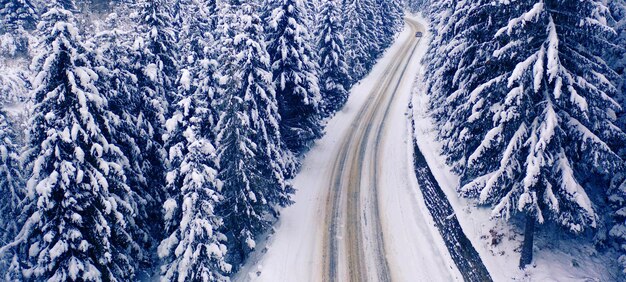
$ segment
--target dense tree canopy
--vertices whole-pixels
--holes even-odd
[[[0,275],[7,281],[136,281],[159,275],[163,281],[224,281],[239,268],[279,217],[281,209],[293,203],[294,186],[289,182],[298,172],[300,159],[323,133],[323,121],[345,105],[353,80],[344,29],[354,23],[342,16],[343,1],[313,1],[291,0],[272,1],[198,0],[84,1],[61,0],[49,2],[21,0],[0,2],[0,192],[4,193],[0,205]],[[367,43],[368,56],[359,62],[367,66],[359,74],[366,75],[380,53],[392,43],[402,24],[400,3],[363,0],[368,3],[360,11],[371,29],[361,32],[386,37]],[[350,35],[361,38],[366,36],[353,31]],[[20,120],[27,113],[29,121]]]

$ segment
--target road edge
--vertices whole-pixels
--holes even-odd
[[[449,254],[465,281],[494,281],[490,274],[472,243],[464,232],[457,217],[455,212],[446,195],[435,178],[423,154],[415,137],[417,133],[413,117],[413,99],[409,99],[409,114],[408,116],[410,124],[411,141],[413,149],[413,166],[419,189],[422,193],[425,205],[428,210],[439,233],[442,237]]]

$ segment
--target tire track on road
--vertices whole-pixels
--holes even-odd
[[[383,80],[378,83],[375,89],[357,115],[351,129],[342,140],[340,151],[333,165],[329,194],[327,202],[325,223],[328,231],[324,235],[324,260],[323,272],[325,281],[342,281],[340,270],[340,254],[339,233],[341,226],[342,212],[345,208],[346,255],[347,263],[347,274],[350,281],[366,281],[376,276],[376,281],[391,281],[391,276],[387,262],[384,247],[383,233],[379,216],[376,172],[377,172],[378,145],[387,115],[403,76],[419,42],[415,37],[411,37],[401,48],[390,65],[385,69]],[[374,156],[370,156],[370,170],[373,177],[369,179],[370,183],[369,188],[364,191],[374,196],[372,202],[364,209],[362,193],[362,179],[368,147],[372,142],[374,146]],[[368,269],[366,254],[367,244],[363,238],[374,234],[373,257],[376,261],[375,267],[381,269]],[[406,20],[413,32],[419,31],[417,26],[414,22]],[[390,93],[389,88],[397,76],[395,88]],[[368,225],[371,234],[366,234],[364,230]],[[371,217],[367,216],[368,207],[371,212]],[[374,270],[377,275],[370,275]],[[369,217],[370,223],[365,222]]]

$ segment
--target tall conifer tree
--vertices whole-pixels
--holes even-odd
[[[348,66],[346,62],[344,38],[342,34],[343,28],[342,21],[340,17],[340,7],[337,0],[322,0],[322,4],[320,8],[320,20],[318,28],[318,47],[320,59],[320,83],[323,100],[323,111],[326,116],[332,115],[336,111],[342,108],[348,98],[348,92],[351,86],[351,79],[349,73]]]
[[[271,13],[266,20],[268,25],[267,35],[268,47],[279,106],[279,112],[282,119],[281,124],[281,135],[288,148],[293,152],[298,154],[308,150],[315,140],[322,136],[323,127],[320,118],[319,105],[321,101],[318,73],[318,66],[314,60],[312,34],[307,27],[306,22],[308,12],[302,0],[279,0],[268,2]]]
[[[34,87],[34,115],[31,119],[26,155],[31,169],[28,184],[29,201],[36,205],[14,242],[3,248],[15,248],[19,255],[20,269],[14,269],[13,278],[19,279],[20,275],[32,280],[70,281],[133,280],[135,272],[135,264],[131,253],[133,241],[126,228],[133,211],[130,204],[130,194],[121,165],[124,157],[118,147],[111,143],[111,123],[118,118],[109,111],[108,101],[95,85],[98,77],[88,56],[88,51],[77,32],[73,14],[64,8],[66,3],[52,2],[43,16],[39,31],[41,55],[34,63],[37,74]]]
[[[13,240],[19,231],[20,225],[26,219],[22,215],[23,212],[28,212],[29,208],[21,204],[25,197],[26,192],[23,186],[22,169],[18,154],[18,147],[15,143],[16,136],[9,118],[3,107],[5,107],[0,102],[0,193],[2,196],[0,199],[0,246],[7,244]],[[0,257],[0,273],[8,273],[7,267],[12,263],[12,257],[13,253],[10,252]],[[4,280],[12,280],[8,275]]]
[[[267,231],[278,214],[278,207],[289,205],[293,189],[284,176],[285,161],[282,157],[284,151],[280,137],[280,117],[278,113],[278,106],[270,66],[270,58],[264,43],[262,22],[258,14],[258,6],[246,3],[241,5],[237,11],[238,23],[236,29],[237,36],[233,40],[235,59],[230,66],[233,80],[226,86],[225,95],[221,97],[220,109],[222,113],[219,124],[218,151],[220,170],[219,178],[224,182],[223,190],[224,200],[219,210],[224,217],[225,227],[230,233],[232,239],[229,243],[230,262],[240,264],[255,247],[257,236]]]
[[[615,151],[616,145],[626,141],[626,135],[616,126],[615,113],[621,110],[616,100],[615,74],[601,58],[602,49],[610,46],[611,28],[605,25],[607,10],[603,1],[552,1],[530,0],[515,3],[465,2],[457,6],[455,13],[463,12],[458,20],[453,20],[452,40],[446,39],[449,50],[458,50],[452,54],[459,65],[446,71],[449,75],[442,79],[452,79],[438,98],[450,108],[439,115],[441,134],[444,144],[444,152],[461,176],[460,194],[478,198],[481,204],[493,205],[493,216],[507,219],[516,215],[526,216],[526,230],[520,266],[524,267],[532,261],[532,243],[535,223],[553,222],[576,234],[597,226],[599,216],[591,200],[598,188],[584,180],[590,178],[603,179],[623,169],[623,162]]]
[[[181,56],[181,75],[178,81],[178,94],[173,108],[174,112],[167,122],[166,146],[168,150],[170,170],[166,179],[169,197],[164,204],[166,229],[168,236],[160,243],[158,255],[165,262],[161,267],[161,280],[174,281],[223,281],[232,267],[225,262],[226,248],[225,244],[226,238],[222,233],[223,219],[216,212],[216,207],[223,199],[221,192],[222,183],[217,179],[216,153],[212,141],[215,123],[215,111],[212,104],[215,93],[215,82],[213,75],[215,64],[210,54],[214,44],[210,27],[215,9],[210,3],[200,2],[182,1],[179,7],[187,16],[182,19]]]

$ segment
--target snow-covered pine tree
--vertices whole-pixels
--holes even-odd
[[[319,85],[318,70],[319,66],[313,59],[313,42],[311,34],[306,24],[307,15],[308,11],[302,0],[279,0],[270,2],[267,8],[271,9],[271,15],[266,19],[268,23],[267,38],[269,51],[279,106],[279,112],[282,119],[280,126],[282,138],[289,149],[298,155],[309,149],[315,140],[322,136],[323,128],[320,116],[319,107],[321,100]]]
[[[110,122],[111,142],[118,146],[126,158],[121,164],[126,176],[126,183],[130,187],[131,199],[129,203],[135,212],[134,216],[127,224],[127,230],[138,244],[132,246],[134,258],[142,269],[150,268],[154,262],[154,232],[162,232],[162,225],[158,217],[161,203],[154,200],[154,194],[149,193],[148,178],[145,173],[153,160],[147,152],[159,146],[145,132],[152,132],[151,124],[147,122],[145,112],[152,113],[157,112],[154,104],[149,104],[144,95],[139,95],[141,91],[139,86],[135,62],[136,56],[136,50],[133,45],[136,34],[117,28],[126,17],[115,17],[107,20],[107,26],[93,37],[90,43],[97,49],[91,54],[98,61],[96,71],[99,78],[96,84],[101,93],[107,99],[109,109],[118,119]],[[117,12],[124,16],[127,7],[121,7]]]
[[[618,259],[618,264],[622,271],[622,275],[626,275],[626,172],[615,174],[609,193],[609,201],[614,212],[612,215],[614,223],[609,232],[610,236],[618,242],[618,251],[622,254]],[[626,101],[626,52],[623,48],[612,48],[606,50],[607,61],[611,66],[620,76],[618,86],[618,96],[616,100],[622,105],[622,111],[617,114],[618,126],[626,132]],[[622,0],[609,1],[608,3],[612,17],[608,22],[616,31],[615,37],[617,46],[624,46],[626,43],[626,2]],[[619,155],[626,160],[626,144],[622,144],[618,150]]]
[[[26,30],[32,30],[36,27],[37,15],[34,7],[30,0],[0,0],[0,33],[14,32],[21,29]]]
[[[271,71],[269,54],[266,49],[263,37],[264,32],[261,20],[257,13],[258,5],[244,3],[237,10],[238,25],[237,34],[233,41],[235,56],[228,67],[233,75],[230,83],[226,85],[225,95],[220,97],[221,118],[219,123],[218,146],[218,156],[220,168],[219,178],[223,181],[223,191],[224,199],[219,210],[224,219],[225,229],[229,234],[229,262],[236,266],[240,264],[255,247],[255,237],[267,231],[278,214],[278,207],[291,204],[290,196],[294,191],[283,175],[284,164],[282,144],[280,137],[280,119]]]
[[[142,243],[144,250],[151,250],[164,238],[161,207],[166,198],[165,181],[167,154],[164,148],[165,121],[176,93],[175,82],[178,72],[177,62],[179,58],[171,13],[165,0],[141,0],[136,5],[139,24],[134,32],[130,34],[132,42],[130,46],[125,45],[125,39],[121,39],[122,46],[115,47],[120,53],[114,51],[111,55],[116,57],[112,62],[115,66],[111,67],[121,76],[115,78],[117,84],[115,88],[119,91],[118,109],[123,115],[123,123],[118,129],[122,149],[130,159],[127,168],[128,181],[137,206],[136,224],[145,236],[137,239]]]
[[[351,76],[356,82],[365,76],[372,66],[373,62],[376,58],[372,52],[375,48],[377,43],[376,32],[376,19],[373,15],[372,11],[368,11],[368,8],[373,8],[366,5],[369,0],[346,0],[344,3],[344,9],[346,17],[345,29],[344,33],[347,50],[346,54],[349,67],[352,69]]]
[[[457,164],[463,164],[460,192],[465,196],[478,198],[481,204],[493,205],[493,216],[508,219],[516,215],[526,216],[526,228],[520,267],[526,266],[532,259],[532,243],[535,223],[553,222],[574,233],[596,227],[598,216],[589,196],[598,192],[586,179],[605,180],[623,167],[623,162],[614,150],[616,145],[626,141],[624,133],[615,126],[615,114],[620,108],[614,98],[616,91],[613,81],[615,75],[600,57],[601,50],[611,44],[607,39],[612,30],[604,24],[607,10],[604,1],[595,0],[577,1],[555,1],[527,0],[512,2],[490,2],[479,9],[489,9],[492,13],[479,13],[467,19],[473,22],[487,22],[479,17],[486,17],[498,29],[494,34],[464,38],[473,40],[464,48],[477,47],[487,50],[489,45],[497,47],[491,56],[473,56],[484,61],[485,69],[473,68],[470,62],[465,73],[457,74],[461,80],[448,98],[455,112],[447,121],[448,126],[456,128],[456,145],[461,148]],[[446,154],[455,154],[454,147],[448,146]],[[469,140],[479,140],[475,143],[459,146]],[[486,31],[492,30],[488,26],[482,28]]]
[[[425,75],[425,84],[430,95],[430,101],[431,111],[441,131],[439,137],[443,144],[443,149],[447,157],[447,161],[457,173],[462,173],[465,168],[465,158],[468,151],[480,145],[481,138],[470,138],[467,132],[457,125],[457,121],[467,119],[467,113],[471,111],[471,106],[466,102],[471,94],[471,90],[482,84],[482,80],[476,78],[498,72],[496,64],[492,64],[492,54],[496,49],[496,45],[489,41],[499,28],[487,20],[493,15],[487,0],[457,2],[445,0],[439,3],[437,14],[444,17],[433,32],[434,36],[433,42],[424,60],[429,66],[429,70]],[[478,128],[485,128],[491,126],[490,119],[476,119],[475,123]]]
[[[376,0],[377,12],[380,16],[381,20],[380,24],[377,28],[380,30],[379,47],[380,50],[384,50],[388,48],[393,42],[397,33],[401,28],[403,24],[403,13],[404,13],[402,5],[399,0]]]
[[[38,32],[41,39],[39,46],[41,55],[35,59],[33,66],[37,72],[33,94],[35,105],[30,123],[25,159],[30,165],[27,201],[36,206],[14,241],[1,250],[12,249],[19,254],[20,269],[14,269],[12,274],[27,280],[68,281],[133,280],[135,272],[135,263],[129,248],[133,241],[126,230],[126,224],[134,211],[129,206],[129,191],[121,165],[124,157],[118,148],[110,142],[110,123],[117,118],[109,110],[107,100],[94,85],[98,78],[76,28],[73,14],[54,0],[43,15]]]
[[[22,217],[21,203],[25,196],[25,192],[21,169],[22,169],[18,154],[18,148],[15,143],[15,135],[9,118],[3,108],[3,104],[0,104],[0,194],[3,195],[0,199],[0,246],[7,244],[13,240],[17,234],[20,228],[19,224],[23,222]],[[0,273],[8,273],[7,268],[11,261],[11,252],[3,256],[0,256]],[[6,276],[2,278],[9,280]]]
[[[3,55],[11,57],[18,56],[24,56],[28,54],[28,42],[27,31],[33,30],[36,26],[37,19],[37,15],[34,7],[30,0],[0,0],[0,55]]]
[[[344,39],[342,34],[343,28],[340,12],[340,6],[337,0],[322,0],[320,10],[318,32],[318,49],[320,60],[320,86],[323,99],[322,109],[325,116],[330,116],[343,107],[347,100],[351,84],[351,80],[345,55],[345,48]]]
[[[225,261],[226,246],[222,243],[227,239],[221,232],[222,219],[215,211],[216,206],[222,201],[221,190],[221,183],[217,178],[215,150],[210,140],[212,112],[209,101],[211,93],[196,91],[190,95],[182,96],[175,106],[176,111],[168,121],[168,133],[169,161],[172,168],[167,177],[167,186],[170,197],[164,204],[166,225],[169,236],[161,242],[158,255],[165,262],[161,267],[161,275],[163,281],[224,281],[224,274],[230,272],[230,266]],[[182,92],[191,91],[190,83],[181,83]],[[187,70],[183,70],[181,80],[188,80],[191,75]]]
[[[208,53],[214,43],[211,33],[211,10],[215,11],[214,3],[180,1],[181,9],[186,16],[182,19],[181,54],[182,69],[178,84],[179,89],[174,113],[167,123],[166,147],[168,148],[170,169],[166,180],[169,198],[164,204],[166,229],[168,236],[160,244],[158,254],[164,263],[161,267],[161,279],[165,281],[224,281],[226,273],[230,272],[231,266],[225,262],[226,247],[224,243],[227,238],[221,233],[223,224],[221,216],[216,214],[216,207],[222,199],[220,190],[222,185],[217,176],[215,149],[212,144],[215,121],[215,111],[212,104],[215,93],[215,81],[213,77],[215,66]]]

